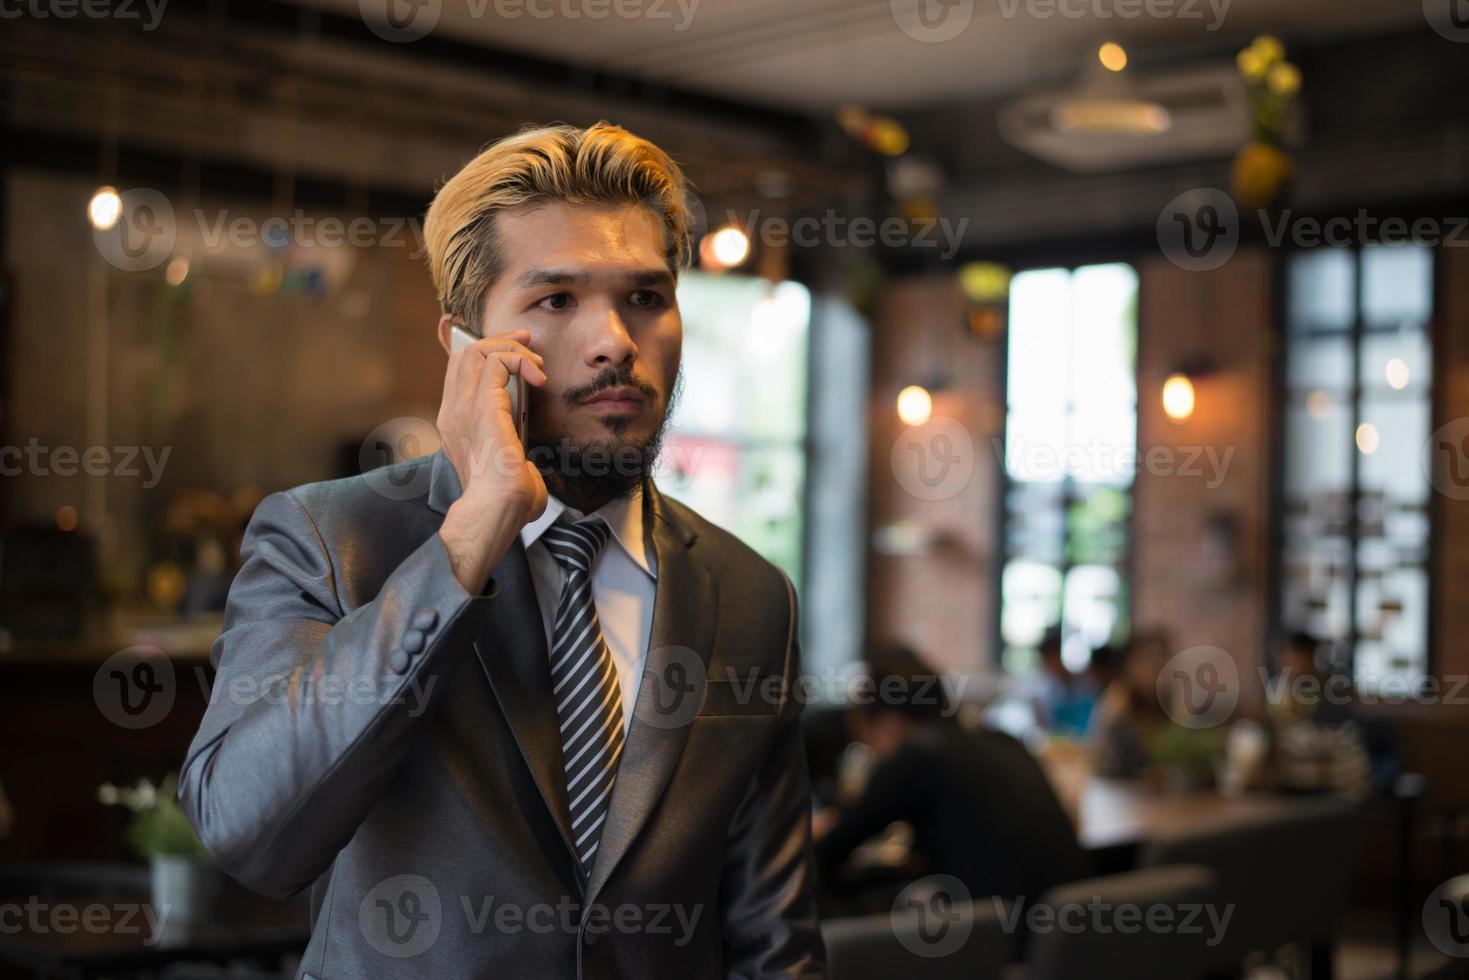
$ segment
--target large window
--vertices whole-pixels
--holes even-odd
[[[686,271],[679,276],[678,296],[684,329],[682,358],[683,390],[668,432],[658,474],[659,487],[734,534],[800,583],[802,563],[802,504],[806,474],[807,351],[811,304],[809,290],[795,282],[772,283],[760,278]]]
[[[1334,641],[1351,656],[1356,683],[1369,691],[1387,680],[1415,682],[1427,674],[1429,487],[1420,459],[1430,432],[1432,356],[1429,329],[1433,292],[1433,252],[1428,248],[1407,245],[1300,251],[1288,260],[1285,347],[1281,625],[1307,630]]]
[[[1004,667],[1015,673],[1031,670],[1043,632],[1059,623],[1063,636],[1063,659],[1074,668],[1082,667],[1091,649],[1128,633],[1128,579],[1131,497],[1136,455],[1136,332],[1138,279],[1135,270],[1124,263],[1040,270],[1022,272],[1012,279],[1009,310],[1005,466],[1006,478],[1001,623]]]

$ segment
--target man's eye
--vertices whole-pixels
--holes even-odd
[[[561,310],[567,308],[572,302],[572,295],[563,291],[549,296],[540,301],[539,306],[554,310]]]
[[[663,303],[663,296],[655,290],[645,289],[633,291],[631,298],[633,305],[646,308],[655,308]]]

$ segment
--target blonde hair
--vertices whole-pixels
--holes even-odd
[[[662,148],[621,128],[602,121],[584,129],[562,124],[526,128],[487,147],[440,188],[428,210],[423,227],[429,268],[443,312],[459,317],[476,333],[485,295],[505,267],[493,220],[497,212],[548,201],[582,204],[627,202],[645,207],[662,222],[666,255],[674,272],[691,257],[692,219],[686,198],[687,182],[681,169]]]

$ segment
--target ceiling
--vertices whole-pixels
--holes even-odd
[[[1121,41],[1140,59],[1162,51],[1214,52],[1265,30],[1291,39],[1332,37],[1425,26],[1421,5],[1407,0],[963,0],[295,0],[353,18],[392,4],[433,24],[434,35],[616,73],[739,101],[809,113],[825,113],[848,101],[894,110],[1002,95],[1069,73],[1092,46],[1106,38]],[[931,31],[918,18],[926,12]]]

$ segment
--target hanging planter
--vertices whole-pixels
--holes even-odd
[[[1279,40],[1269,36],[1261,36],[1237,55],[1238,67],[1247,89],[1252,118],[1252,138],[1235,156],[1231,171],[1231,192],[1238,206],[1249,209],[1268,209],[1282,197],[1293,175],[1292,159],[1285,149],[1287,124],[1294,101],[1300,90],[1301,80],[1299,68],[1284,59],[1284,50]]]

